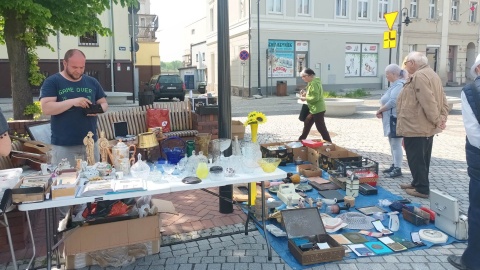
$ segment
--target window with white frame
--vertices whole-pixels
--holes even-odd
[[[378,18],[383,20],[385,12],[386,13],[388,13],[388,0],[379,0],[378,5]]]
[[[360,18],[368,18],[368,1],[370,0],[358,0],[357,17]]]
[[[470,22],[474,22],[474,24],[477,20],[477,12],[478,2],[475,2],[471,1],[470,4],[469,21]]]
[[[429,0],[429,14],[428,18],[431,19],[435,19],[436,17],[437,0]]]
[[[411,0],[410,5],[410,17],[413,18],[417,18],[418,14],[418,0]]]
[[[451,16],[450,20],[455,21],[459,20],[458,19],[458,11],[459,1],[457,0],[452,0],[451,3]]]
[[[297,0],[297,14],[302,15],[310,15],[310,11],[311,7],[310,6],[310,1],[312,0]]]
[[[339,17],[347,17],[347,10],[348,0],[336,0],[336,16]]]
[[[409,50],[409,52],[417,51],[417,44],[410,44],[409,46],[408,44]]]
[[[79,37],[79,46],[97,46],[99,45],[98,40],[98,36],[96,32],[95,31],[91,33],[86,33],[83,35]]]
[[[268,13],[283,13],[283,0],[268,0],[267,3],[267,9]]]

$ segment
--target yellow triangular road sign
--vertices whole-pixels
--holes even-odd
[[[385,13],[384,16],[384,18],[386,22],[389,29],[390,30],[392,30],[392,28],[398,14],[398,11],[394,11],[396,12]]]

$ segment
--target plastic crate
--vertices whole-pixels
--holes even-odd
[[[334,159],[334,166],[339,173],[344,177],[348,176],[347,173],[348,171],[352,172],[361,171],[369,171],[373,172],[378,175],[379,170],[379,166],[378,162],[375,161],[368,158],[364,158],[360,161],[351,161],[349,162],[343,161],[339,159]]]
[[[428,224],[430,220],[430,215],[429,213],[424,211],[417,207],[406,207],[402,209],[402,214],[404,219],[413,224],[417,226],[424,225]]]

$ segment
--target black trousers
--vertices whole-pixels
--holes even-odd
[[[430,165],[433,142],[433,136],[429,137],[404,137],[405,150],[409,167],[413,178],[411,185],[414,187],[417,192],[424,194],[429,194],[429,169]]]
[[[331,142],[331,139],[324,120],[325,111],[315,114],[308,114],[308,115],[304,121],[304,126],[303,131],[300,137],[299,136],[299,140],[303,140],[306,139],[314,123],[318,131],[321,135],[324,140]]]

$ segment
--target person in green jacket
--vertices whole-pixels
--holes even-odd
[[[311,68],[306,68],[301,72],[301,76],[303,80],[307,83],[306,92],[302,94],[300,99],[303,101],[306,101],[309,109],[309,115],[305,118],[303,131],[299,139],[300,140],[306,139],[314,122],[318,131],[321,135],[324,140],[331,142],[331,139],[325,123],[324,116],[326,111],[326,107],[325,102],[323,95],[323,88],[321,83],[320,78],[316,77],[314,72]]]

